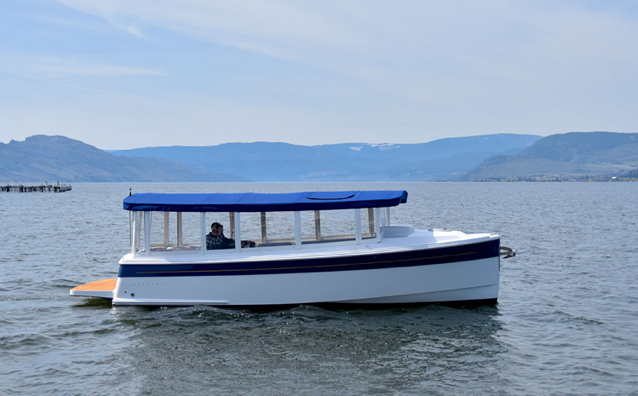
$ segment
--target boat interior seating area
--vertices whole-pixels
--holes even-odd
[[[322,236],[321,240],[313,239],[304,239],[301,241],[302,245],[316,244],[338,242],[356,241],[356,237],[353,235],[334,235],[330,236]],[[190,244],[185,244],[180,246],[159,244],[153,244],[150,251],[174,251],[181,250],[185,251],[192,250],[200,250],[201,246],[199,243],[194,243]],[[291,238],[281,238],[279,239],[270,239],[266,241],[254,241],[255,244],[254,248],[265,247],[290,246],[295,245],[295,239]],[[362,239],[374,239],[376,235],[367,233],[362,235]]]
[[[312,238],[302,239],[301,244],[306,245],[327,243],[356,241],[356,235],[340,234],[342,235],[323,235],[318,239]],[[409,236],[414,230],[411,226],[399,225],[381,227],[381,232],[384,238],[397,238]],[[161,243],[151,245],[151,251],[196,251],[201,249],[200,243],[188,243],[177,246],[170,243],[167,245]],[[255,248],[264,247],[293,246],[296,242],[294,238],[280,238],[278,239],[268,239],[264,241],[255,241]],[[376,233],[362,233],[362,240],[372,240],[376,238]]]
[[[364,240],[376,240],[378,236],[382,238],[393,238],[406,237],[414,231],[412,227],[400,225],[390,225],[390,218],[389,207],[384,211],[375,211],[371,209],[367,211],[367,226],[364,232],[359,211],[355,212],[354,222],[356,231],[351,234],[345,234],[327,235],[322,232],[320,211],[314,211],[314,235],[306,233],[302,237],[299,220],[295,219],[295,235],[278,239],[276,234],[273,238],[269,238],[265,211],[260,213],[260,237],[252,239],[247,234],[242,240],[242,248],[253,248],[319,244],[351,241],[355,243]],[[185,241],[183,229],[184,225],[182,213],[178,212],[154,212],[164,219],[158,222],[160,226],[155,232],[155,241],[151,241],[152,237],[151,229],[153,216],[153,212],[138,212],[129,218],[130,228],[130,239],[133,253],[142,253],[146,251],[157,252],[190,251],[208,251],[204,248],[208,226],[206,213],[201,213],[201,228],[190,234],[191,241]],[[228,237],[234,240],[236,233],[240,233],[236,219],[240,213],[228,213],[229,230]],[[199,241],[192,241],[193,235],[198,235]]]

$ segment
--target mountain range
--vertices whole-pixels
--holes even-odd
[[[591,178],[606,178],[615,176],[632,177],[638,169],[638,133],[588,132],[574,132],[563,134],[551,135],[537,141],[532,145],[513,155],[498,155],[487,160],[466,175],[467,180],[500,180],[504,179],[525,180],[540,180],[550,178],[554,178],[566,180],[575,180]]]
[[[416,144],[385,144],[349,143],[309,146],[270,142],[230,143],[211,146],[182,146],[148,147],[124,150],[103,150],[79,141],[62,136],[35,135],[23,140],[0,144],[0,183],[40,181],[314,181],[359,181],[506,180],[543,180],[547,178],[574,180],[591,177],[604,179],[614,176],[635,178],[638,171],[638,133],[574,132],[543,137],[535,135],[498,134],[442,139]]]
[[[175,161],[201,171],[217,171],[241,176],[249,180],[262,181],[292,181],[315,180],[320,181],[343,180],[447,180],[458,179],[487,159],[495,155],[515,154],[539,139],[536,135],[495,134],[458,138],[447,138],[419,144],[383,144],[349,143],[311,146],[304,146],[285,143],[262,142],[246,143],[230,143],[212,146],[186,146],[152,147],[109,151],[116,155],[129,158],[138,158],[142,157]]]

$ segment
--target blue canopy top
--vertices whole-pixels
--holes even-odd
[[[259,212],[282,211],[322,210],[337,209],[387,207],[396,206],[407,201],[407,191],[343,191],[321,192],[273,193],[148,193],[133,194],[123,200],[123,209],[137,211],[208,212]]]

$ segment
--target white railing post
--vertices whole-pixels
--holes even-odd
[[[182,219],[182,212],[177,212],[176,215],[176,243],[177,247],[182,247],[183,245],[183,235],[182,224],[183,226]]]
[[[374,208],[374,225],[376,237],[376,241],[380,243],[382,239],[381,230],[381,225],[380,212],[381,212],[379,208]]]
[[[362,237],[362,228],[361,213],[361,209],[358,208],[354,209],[355,232],[356,243],[358,244],[361,243]]]
[[[240,222],[241,224],[240,216],[240,212],[235,212],[234,219],[235,217],[235,226],[234,230],[235,242],[235,249],[239,250],[240,248],[241,250],[241,231]]]
[[[200,240],[201,245],[200,249],[202,253],[205,253],[207,248],[206,243],[206,212],[201,212],[200,221],[200,235],[201,233]]]
[[[130,245],[132,255],[135,255],[136,251],[137,240],[139,237],[138,233],[136,232],[138,228],[137,216],[135,212],[133,212],[129,211],[129,220],[132,221],[131,228],[131,247]]]
[[[230,237],[231,239],[235,239],[235,213],[233,212],[229,212],[230,234],[231,232]]]
[[[375,230],[375,210],[372,208],[368,208],[368,231],[370,235],[374,234]]]
[[[141,233],[142,221],[143,212],[139,211],[134,214],[135,218],[134,241],[134,249],[136,253],[140,248],[141,243],[140,241],[141,237]]]
[[[151,248],[151,230],[152,212],[148,211],[144,211],[144,249],[146,253],[149,253]]]
[[[388,207],[386,208],[385,219],[385,224],[386,226],[390,226],[391,225],[390,218],[390,207]]]
[[[295,245],[298,247],[302,246],[301,245],[301,216],[299,211],[295,211],[294,214],[294,231]]]
[[[266,243],[267,239],[267,221],[266,212],[260,212],[260,216],[261,236],[261,241],[262,243]]]
[[[315,239],[317,240],[321,240],[321,228],[320,211],[315,209],[314,213],[315,231]]]
[[[168,248],[170,240],[169,233],[169,212],[164,212],[163,215],[163,236],[164,248]]]

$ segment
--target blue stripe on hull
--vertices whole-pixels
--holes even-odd
[[[416,250],[405,252],[399,252],[352,256],[348,256],[294,260],[281,260],[253,262],[207,263],[141,265],[133,264],[124,264],[120,265],[118,276],[122,278],[129,277],[154,277],[251,275],[343,271],[406,267],[449,263],[474,260],[495,257],[499,255],[500,240],[497,239],[468,245]]]

